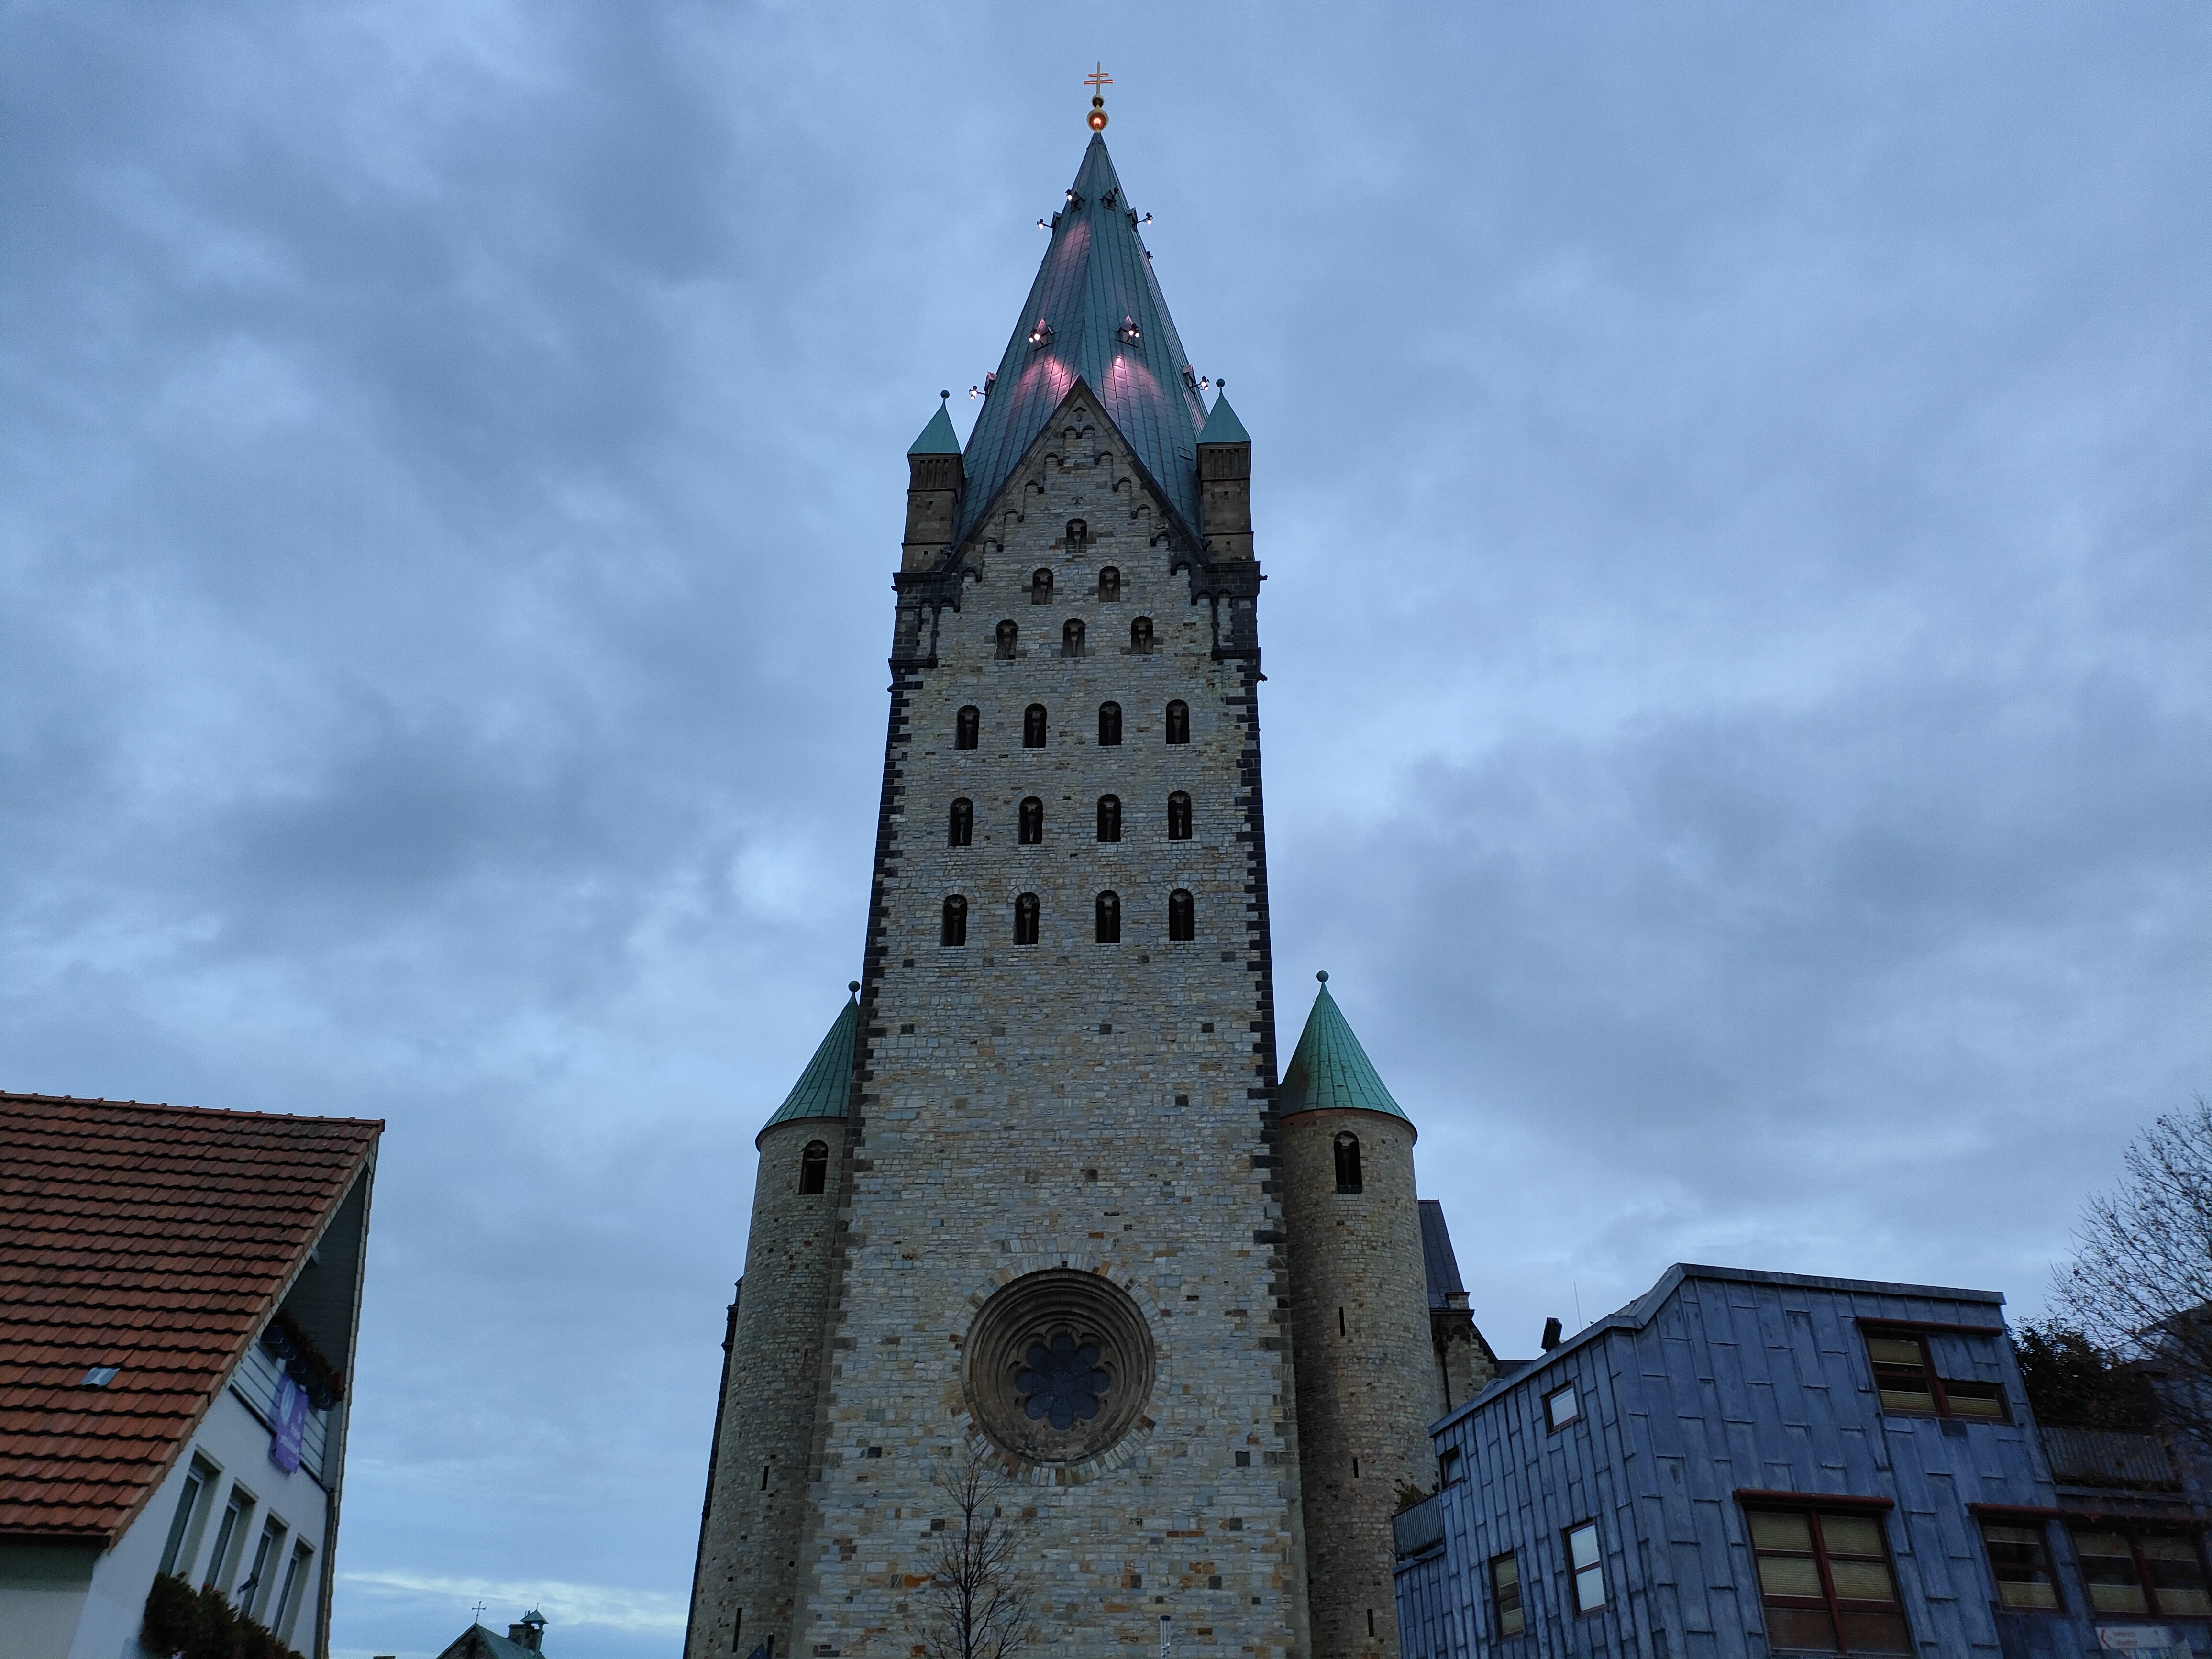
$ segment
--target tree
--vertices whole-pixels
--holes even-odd
[[[2075,1236],[2075,1258],[2055,1273],[2056,1300],[2091,1343],[2138,1363],[2159,1379],[2157,1399],[2166,1425],[2212,1452],[2212,1108],[2199,1096],[2192,1110],[2162,1115],[2127,1151],[2120,1186],[2089,1199]]]
[[[1005,1466],[978,1448],[966,1447],[951,1455],[933,1472],[932,1482],[949,1500],[957,1516],[932,1522],[937,1535],[927,1559],[932,1611],[923,1636],[927,1659],[1012,1659],[1030,1646],[1034,1635],[1026,1577],[1019,1567],[1017,1534],[1004,1523],[1004,1504],[1016,1484]]]
[[[2027,1399],[2038,1423],[2045,1427],[2140,1432],[2154,1427],[2156,1405],[2142,1371],[2092,1340],[2085,1332],[2054,1319],[2021,1325],[2013,1342]]]

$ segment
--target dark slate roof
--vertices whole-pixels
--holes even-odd
[[[1280,1111],[1285,1115],[1311,1110],[1357,1109],[1410,1120],[1387,1090],[1326,988],[1327,974],[1317,975],[1322,982],[1282,1083]]]
[[[949,416],[947,407],[942,403],[940,408],[929,421],[907,452],[909,456],[960,453],[961,447]]]
[[[1073,198],[1055,217],[1052,238],[965,450],[966,495],[957,542],[983,521],[1015,469],[1079,378],[1085,383],[1188,532],[1197,524],[1196,438],[1206,412],[1197,391],[1183,379],[1188,364],[1102,137],[1092,136],[1073,186]],[[1029,337],[1041,321],[1052,331],[1049,340],[1033,347]],[[1140,337],[1133,343],[1119,337],[1126,323],[1133,323]]]
[[[842,1119],[847,1112],[859,1018],[857,997],[851,997],[832,1024],[797,1083],[763,1129],[805,1119]]]
[[[541,1653],[476,1622],[446,1648],[437,1659],[544,1659]]]
[[[1202,444],[1249,443],[1249,435],[1224,394],[1218,397],[1200,434],[1199,441]]]
[[[134,1103],[0,1093],[0,1535],[106,1540],[119,1534],[154,1491],[372,1156],[383,1126],[378,1121],[190,1109]],[[116,1367],[106,1386],[85,1385],[93,1367]]]
[[[1419,1199],[1418,1202],[1429,1307],[1433,1310],[1445,1307],[1447,1294],[1466,1294],[1466,1289],[1459,1271],[1440,1200]]]

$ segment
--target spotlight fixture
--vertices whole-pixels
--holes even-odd
[[[1116,337],[1126,345],[1135,345],[1142,338],[1141,331],[1135,323],[1133,316],[1125,313],[1124,324],[1116,331]]]
[[[1039,348],[1049,343],[1056,336],[1049,323],[1041,317],[1027,337],[1028,343],[1034,348]]]

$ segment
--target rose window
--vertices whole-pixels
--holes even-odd
[[[1078,1345],[1073,1337],[1060,1334],[1048,1345],[1036,1343],[1027,1349],[1025,1368],[1014,1378],[1017,1391],[1026,1396],[1024,1413],[1030,1420],[1047,1419],[1056,1431],[1066,1432],[1077,1420],[1087,1421],[1097,1416],[1110,1381],[1107,1371],[1099,1368],[1100,1350],[1093,1344]]]

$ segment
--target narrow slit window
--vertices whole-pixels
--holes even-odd
[[[1358,1194],[1364,1191],[1359,1143],[1356,1135],[1348,1132],[1339,1132],[1334,1139],[1335,1189],[1340,1194]]]
[[[825,1191],[829,1150],[825,1142],[817,1140],[807,1143],[801,1154],[799,1190],[801,1195],[819,1195]]]
[[[1066,521],[1064,535],[1065,545],[1071,550],[1079,550],[1087,544],[1091,539],[1086,520],[1076,518]]]
[[[1034,605],[1047,605],[1052,598],[1054,585],[1054,572],[1048,568],[1038,568],[1032,574],[1030,598]]]
[[[1118,895],[1111,890],[1099,893],[1095,902],[1095,940],[1101,944],[1119,944],[1121,936],[1121,905]]]
[[[1047,711],[1042,704],[1030,704],[1024,713],[1024,746],[1029,748],[1042,748],[1047,746]]]
[[[1122,740],[1122,710],[1118,702],[1106,702],[1100,706],[1098,715],[1098,742],[1101,746],[1121,746]]]
[[[1121,575],[1117,568],[1108,566],[1101,568],[1099,574],[1098,595],[1102,601],[1116,604],[1121,599]]]
[[[948,832],[948,845],[957,848],[972,845],[973,824],[973,805],[971,800],[963,797],[951,803]]]
[[[1012,659],[1018,655],[1018,624],[1010,619],[998,623],[995,632],[995,657],[1000,659]]]
[[[1131,626],[1131,650],[1137,654],[1148,654],[1152,651],[1154,641],[1154,628],[1152,619],[1148,617],[1140,617],[1133,620]]]
[[[955,744],[957,750],[974,750],[978,747],[980,731],[980,711],[976,706],[968,705],[960,708],[956,716]]]
[[[1185,792],[1177,791],[1171,793],[1168,801],[1168,835],[1170,839],[1181,840],[1192,838],[1192,798]]]
[[[1565,1537],[1575,1608],[1577,1613],[1589,1613],[1601,1610],[1607,1605],[1607,1592],[1598,1531],[1595,1522],[1583,1522],[1568,1529]]]
[[[1080,658],[1085,654],[1085,627],[1080,620],[1070,618],[1064,623],[1062,655],[1067,658]]]
[[[1187,744],[1190,742],[1189,712],[1187,702],[1176,699],[1167,704],[1165,713],[1165,741],[1170,744]]]
[[[1021,845],[1041,845],[1043,838],[1043,805],[1040,798],[1030,797],[1022,800],[1018,811],[1018,841]]]
[[[1026,892],[1018,896],[1014,908],[1014,943],[1018,945],[1033,945],[1038,943],[1040,913],[1040,902],[1037,894]]]
[[[968,903],[963,896],[954,895],[945,899],[942,908],[941,944],[945,946],[965,946]]]
[[[1117,796],[1107,795],[1100,797],[1097,805],[1097,838],[1100,842],[1119,842],[1121,839],[1121,803]]]
[[[1505,1638],[1520,1635],[1526,1628],[1520,1577],[1516,1555],[1509,1553],[1495,1558],[1489,1563],[1492,1613],[1498,1637]]]
[[[1195,939],[1194,897],[1188,890],[1179,889],[1170,894],[1168,906],[1169,935],[1170,942],[1190,942]]]

